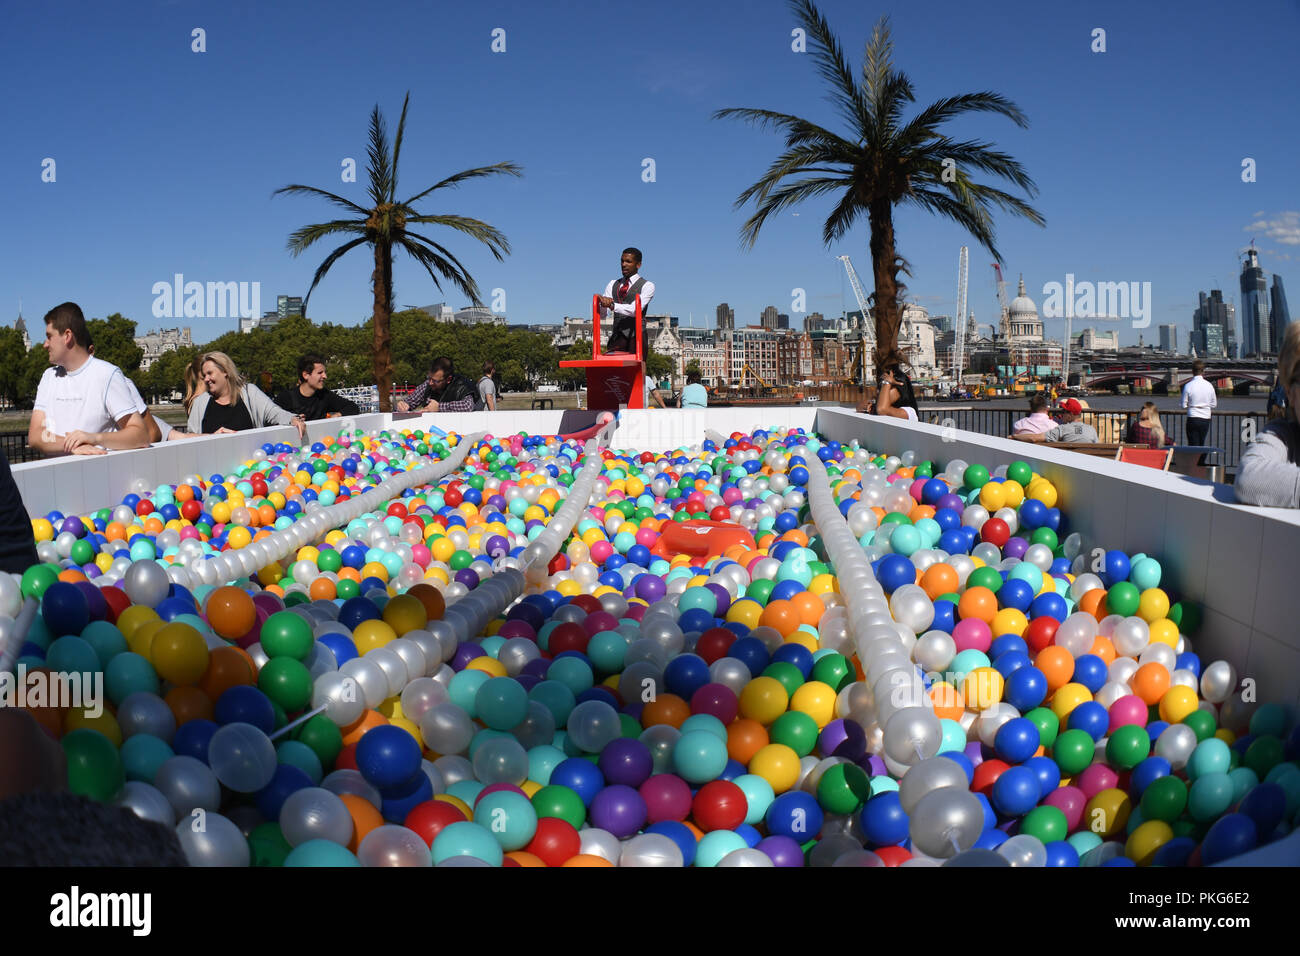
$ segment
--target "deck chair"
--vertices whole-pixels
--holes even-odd
[[[1115,461],[1124,462],[1158,469],[1164,471],[1168,471],[1172,457],[1173,451],[1172,447],[1161,449],[1152,449],[1147,447],[1129,446],[1121,443],[1116,452]]]

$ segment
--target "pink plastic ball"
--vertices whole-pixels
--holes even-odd
[[[1148,707],[1137,695],[1127,695],[1116,700],[1108,710],[1109,722],[1108,733],[1112,733],[1119,728],[1126,725],[1133,724],[1142,727],[1146,727],[1148,716]]]
[[[412,546],[412,558],[415,563],[422,567],[427,568],[432,559],[429,549],[424,544],[417,544]]]
[[[1077,778],[1077,785],[1086,798],[1090,799],[1102,791],[1116,787],[1119,779],[1117,773],[1112,769],[1104,764],[1093,764],[1084,770]]]
[[[952,637],[958,652],[970,649],[986,652],[990,649],[992,641],[992,630],[986,622],[977,618],[966,618],[957,623],[952,630]]]
[[[922,490],[925,484],[928,479],[922,478],[918,478],[914,480],[909,488],[909,493],[913,499],[919,503],[922,499]]]
[[[594,543],[590,546],[590,556],[593,562],[599,564],[603,564],[614,552],[613,546],[607,541],[602,540]]]
[[[647,807],[647,819],[650,824],[666,821],[683,821],[691,811],[692,797],[689,785],[678,776],[671,774],[658,774],[650,777],[638,788],[639,792]]]
[[[1076,786],[1071,785],[1057,788],[1041,801],[1045,805],[1052,806],[1062,811],[1065,815],[1069,831],[1074,831],[1080,824],[1088,797]]]
[[[649,528],[641,528],[635,534],[636,543],[646,547],[652,547],[658,540],[659,533]]]
[[[722,498],[725,504],[730,506],[743,501],[743,493],[737,488],[732,487],[725,490],[722,494]]]

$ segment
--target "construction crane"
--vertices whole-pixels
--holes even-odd
[[[746,362],[743,367],[743,372],[746,372],[754,379],[765,392],[770,393],[775,391],[775,386],[770,385]],[[743,373],[742,374],[742,383],[743,381]]]
[[[1010,311],[1007,297],[1006,284],[999,263],[992,263],[993,267],[997,276],[997,288],[1001,314],[1000,327],[1002,339],[1008,350],[1008,362],[1014,368],[1016,364],[1014,351],[1011,341]]]
[[[960,388],[963,366],[965,342],[965,315],[967,307],[968,261],[968,248],[962,245],[959,256],[959,274],[957,304],[954,325],[953,372],[955,385]]]
[[[858,358],[855,364],[852,376],[857,384],[864,384],[868,363],[865,357],[869,349],[875,350],[875,328],[870,316],[866,294],[848,255],[836,257],[843,263],[856,299],[859,305],[863,319]]]

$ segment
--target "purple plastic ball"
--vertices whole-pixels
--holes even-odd
[[[59,528],[59,533],[71,533],[79,539],[85,537],[87,533],[84,523],[80,519],[73,517],[68,517],[63,520]]]
[[[606,787],[596,794],[589,809],[589,819],[595,827],[608,831],[620,840],[628,838],[637,833],[646,822],[648,809],[645,801],[637,790],[625,785],[619,784]]]
[[[480,656],[485,656],[486,653],[481,646],[471,643],[461,643],[457,648],[450,663],[453,670],[460,671],[464,669],[470,661]]]
[[[1028,548],[1029,544],[1024,538],[1018,537],[1011,537],[1003,547],[1004,557],[1021,559]]]
[[[619,784],[631,787],[638,787],[653,773],[653,759],[649,749],[645,744],[635,738],[618,738],[607,744],[601,752],[598,761],[598,765],[609,784]]]
[[[478,574],[468,567],[456,572],[454,579],[455,581],[465,586],[469,590],[473,590],[480,584]]]
[[[802,867],[806,864],[804,854],[800,845],[792,838],[782,835],[768,837],[759,842],[756,848],[770,858],[776,867]]]
[[[644,574],[635,580],[636,596],[649,603],[653,603],[663,597],[666,592],[666,585],[663,579],[656,575]]]

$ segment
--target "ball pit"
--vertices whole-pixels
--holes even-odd
[[[97,719],[71,708],[27,708],[66,751],[71,789],[176,827],[191,863],[220,865],[833,866],[1212,864],[1284,837],[1300,820],[1300,735],[1281,707],[1242,702],[1228,662],[1202,660],[1194,651],[1195,614],[1155,555],[1108,550],[1099,564],[1082,552],[1060,491],[1023,461],[988,467],[825,441],[799,430],[759,429],[673,449],[627,451],[550,435],[464,436],[392,429],[263,448],[226,472],[155,487],[133,482],[117,505],[83,516],[52,512],[32,522],[42,564],[0,582],[0,615],[16,617],[24,597],[40,604],[15,663],[26,670],[103,676],[108,703]],[[202,841],[183,836],[196,807],[219,821]]]

